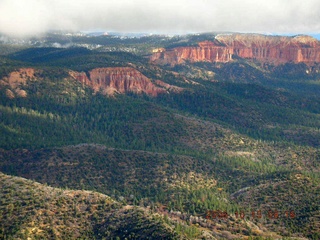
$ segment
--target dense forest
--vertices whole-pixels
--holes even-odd
[[[0,238],[53,238],[76,237],[102,239],[137,239],[151,235],[168,239],[230,239],[246,237],[250,239],[271,239],[285,237],[302,237],[318,240],[320,227],[320,97],[319,77],[317,64],[310,74],[306,74],[307,65],[288,63],[276,66],[238,58],[231,63],[188,62],[175,66],[158,66],[149,62],[146,56],[153,47],[191,46],[197,42],[214,38],[212,34],[201,35],[167,38],[162,36],[125,39],[120,40],[114,37],[74,37],[71,41],[117,47],[117,51],[107,53],[104,48],[92,50],[82,47],[61,48],[0,45],[0,169],[1,173]],[[182,91],[171,91],[154,96],[129,92],[125,94],[105,95],[102,91],[97,91],[70,77],[69,70],[87,73],[97,67],[129,67],[139,71],[153,83],[157,80],[179,87]],[[15,86],[9,83],[9,74],[22,68],[35,68],[34,78]],[[47,185],[54,187],[46,205],[44,192],[49,192]],[[118,51],[123,46],[139,49],[135,52]],[[46,213],[45,218],[36,217],[39,206]],[[27,221],[34,221],[39,231],[32,231]],[[48,35],[48,41],[58,41],[58,35]],[[55,209],[56,215],[50,216],[49,209]],[[84,228],[82,224],[90,219],[90,224]],[[209,216],[214,211],[225,214]],[[31,179],[33,182],[8,175]],[[79,224],[72,228],[69,222]],[[26,225],[29,232],[21,231]]]

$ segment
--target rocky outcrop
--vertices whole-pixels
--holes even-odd
[[[35,74],[35,69],[31,68],[22,68],[18,70],[11,72],[8,76],[3,78],[0,82],[0,88],[3,87],[8,87],[12,89],[6,89],[6,96],[11,99],[15,98],[16,96],[19,97],[27,97],[27,93],[26,91],[21,89],[20,87],[26,84],[28,80],[32,80],[36,79]]]
[[[23,86],[29,80],[35,79],[35,69],[31,68],[22,68],[18,70],[11,72],[8,76],[3,78],[1,82],[3,86],[4,85],[8,85],[13,88],[17,88],[18,86],[22,84]]]
[[[73,78],[90,87],[96,92],[100,91],[105,94],[111,95],[115,93],[123,93],[132,92],[140,94],[140,93],[144,93],[151,96],[156,96],[161,93],[166,93],[167,91],[165,88],[159,87],[152,83],[151,80],[138,71],[133,68],[127,67],[110,67],[106,68],[97,68],[92,70],[87,74],[83,72],[75,72],[73,71],[69,73]]]
[[[88,73],[83,72],[69,71],[69,75],[74,79],[91,88],[96,92],[100,92],[104,94],[112,95],[116,93],[126,93],[131,92],[140,94],[141,92],[151,96],[157,96],[158,94],[171,92],[178,92],[182,91],[182,88],[170,85],[159,80],[155,81],[155,84],[148,78],[140,72],[130,67],[108,67],[106,68],[97,68],[92,70]],[[40,80],[42,79],[35,76],[36,70],[32,68],[23,68],[12,72],[0,80],[0,88],[6,89],[5,93],[8,98],[12,99],[16,97],[27,97],[27,92],[21,88],[29,81]],[[37,72],[41,72],[41,70],[37,70]]]
[[[183,89],[166,83],[157,79],[154,83],[142,73],[131,67],[107,67],[105,68],[96,68],[87,73],[83,72],[69,71],[69,74],[72,78],[93,89],[95,93],[100,92],[104,94],[111,95],[118,93],[126,93],[131,92],[139,94],[143,93],[152,96],[157,96],[158,94],[172,92],[181,92]],[[12,72],[0,80],[0,89],[2,88],[6,89],[5,93],[8,98],[12,99],[16,97],[27,97],[27,92],[21,88],[29,81],[39,80],[43,79],[35,76],[36,72],[42,72],[42,70],[36,70],[32,68],[22,68]]]
[[[320,62],[320,46],[319,42],[315,39],[311,37],[307,36],[285,37],[272,36],[256,35],[232,35],[230,36],[222,35],[217,37],[217,40],[233,49],[234,54],[242,58],[256,59],[260,61],[279,63],[291,62],[298,63],[302,62],[308,64],[312,64],[316,62]]]
[[[5,93],[7,98],[12,99],[16,98],[15,97],[15,95],[10,89],[6,89]]]
[[[269,62],[275,64],[279,64],[287,62],[301,63],[302,62],[311,65],[320,62],[320,45],[318,40],[308,36],[285,37],[277,36],[268,36],[256,34],[228,34],[224,35],[218,35],[213,43],[208,41],[198,43],[198,46],[192,47],[179,47],[168,50],[163,50],[153,53],[150,60],[159,64],[169,64],[173,65],[180,64],[186,61],[195,62],[205,61],[208,62],[228,62],[233,60],[235,56],[248,59],[255,59],[262,62]]]
[[[195,62],[201,61],[214,62],[229,62],[232,58],[233,50],[226,46],[216,45],[215,43],[206,41],[207,42],[199,42],[199,46],[193,47],[179,47],[169,50],[164,50],[153,53],[151,57],[151,61],[161,64],[169,64],[173,65],[180,64],[186,61]]]

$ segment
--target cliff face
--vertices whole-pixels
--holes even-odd
[[[182,88],[176,87],[163,82],[159,80],[155,81],[155,84],[148,78],[138,71],[133,68],[127,67],[111,67],[107,68],[97,68],[90,71],[88,75],[84,72],[69,71],[70,76],[83,84],[92,88],[96,92],[101,92],[104,94],[112,95],[115,93],[123,93],[132,92],[140,94],[141,92],[151,96],[156,96],[161,93],[167,93],[168,91],[177,92],[182,91]],[[27,92],[21,89],[22,86],[26,84],[28,80],[42,80],[36,78],[35,73],[36,73],[35,69],[29,68],[23,68],[12,72],[7,76],[0,80],[0,88],[6,88],[6,96],[11,99],[18,97],[27,97]]]
[[[214,62],[227,62],[232,59],[233,49],[225,46],[219,46],[212,42],[206,42],[200,42],[198,47],[180,47],[172,49],[167,51],[165,50],[159,51],[155,53],[151,56],[151,61],[162,64],[172,64],[170,65],[181,64],[187,60],[193,62],[203,61]]]
[[[166,93],[167,91],[163,88],[158,87],[151,82],[149,78],[148,78],[138,71],[132,68],[128,67],[118,67],[116,68],[97,68],[90,71],[88,76],[83,72],[70,72],[71,76],[82,83],[90,87],[96,92],[100,91],[105,94],[111,95],[116,92],[121,93],[131,92],[138,93],[144,93],[151,96],[156,96],[161,93]]]
[[[151,61],[161,64],[172,64],[170,65],[180,64],[186,61],[195,62],[203,61],[212,62],[227,62],[232,61],[232,56],[236,56],[249,59],[256,59],[262,62],[270,62],[276,64],[290,62],[312,64],[316,62],[320,62],[320,44],[316,39],[307,36],[287,37],[268,36],[249,34],[234,34],[230,35],[218,35],[215,40],[215,42],[201,42],[195,47],[180,47],[165,51],[166,50],[158,51],[151,56]]]

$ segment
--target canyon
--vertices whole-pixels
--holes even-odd
[[[167,49],[161,48],[154,51],[150,58],[150,61],[155,63],[164,65],[168,64],[172,66],[183,63],[187,61],[192,62],[220,62],[224,63],[232,61],[237,58],[242,58],[271,63],[276,65],[288,62],[299,63],[305,63],[309,65],[320,62],[320,45],[317,40],[309,36],[297,36],[293,37],[275,36],[270,36],[255,34],[220,34],[215,37],[214,41],[206,41],[198,42],[197,46],[176,47],[171,49]]]

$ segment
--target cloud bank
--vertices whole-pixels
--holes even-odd
[[[295,33],[320,33],[320,0],[307,0],[303,2],[299,0],[185,0],[112,0],[0,0],[0,32],[10,35],[19,36],[27,36],[39,34],[52,30],[80,31],[99,30],[125,32],[185,33],[192,32],[225,31],[250,32]]]

